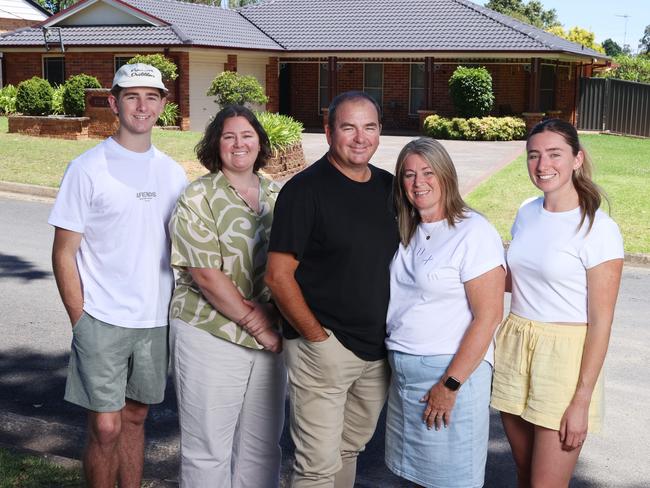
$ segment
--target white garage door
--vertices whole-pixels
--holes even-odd
[[[214,97],[205,95],[212,81],[217,75],[223,71],[224,59],[209,59],[190,56],[190,89],[189,93],[190,105],[190,130],[203,132],[206,126],[218,110],[218,106],[214,101]]]
[[[265,95],[266,93],[266,59],[244,60],[240,58],[238,61],[237,70],[240,75],[251,75],[255,77],[263,88]],[[251,108],[256,111],[262,111],[266,110],[266,106],[263,104],[251,105]]]

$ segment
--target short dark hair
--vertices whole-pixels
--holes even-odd
[[[264,129],[252,111],[244,106],[238,105],[228,105],[218,112],[206,128],[205,132],[202,138],[196,146],[195,151],[200,162],[205,167],[212,173],[220,171],[222,167],[222,162],[220,156],[220,142],[223,131],[223,127],[226,119],[238,116],[244,117],[251,125],[257,134],[259,139],[260,149],[259,153],[254,164],[253,170],[256,171],[265,166],[268,159],[271,155],[271,149],[269,139]]]
[[[346,102],[349,102],[363,100],[367,101],[373,105],[377,112],[378,120],[381,125],[382,113],[381,108],[376,100],[366,92],[353,90],[341,93],[334,98],[330,104],[328,110],[328,125],[330,130],[334,129],[336,118],[336,113],[339,106]]]
[[[120,94],[125,88],[118,85],[117,85],[110,89],[111,96],[112,95],[117,99],[119,99]],[[152,88],[159,91],[161,98],[165,98],[166,97],[168,93],[161,89],[157,88]]]

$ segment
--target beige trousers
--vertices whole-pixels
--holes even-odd
[[[283,427],[286,374],[282,355],[238,346],[174,318],[170,327],[170,343],[173,377],[177,395],[181,440],[180,487],[188,488],[278,488],[281,457],[280,438]]]
[[[318,487],[353,488],[355,482],[357,457],[371,438],[386,398],[390,371],[386,360],[364,361],[343,346],[331,333],[326,341],[313,343],[301,338],[284,341],[284,347],[289,379],[289,391],[291,406],[291,435],[296,447],[295,460],[291,483],[292,488]]]

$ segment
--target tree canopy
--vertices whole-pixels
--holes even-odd
[[[560,25],[555,9],[546,10],[540,0],[530,0],[526,3],[522,0],[491,0],[486,3],[486,7],[542,29],[548,29],[554,26]]]
[[[606,56],[615,57],[623,54],[623,50],[619,44],[614,41],[610,38],[607,38],[602,44],[603,50],[604,48]]]
[[[605,54],[605,49],[599,44],[595,42],[595,35],[592,31],[576,26],[573,27],[566,32],[561,25],[557,25],[548,29],[548,32],[573,42]]]
[[[643,54],[650,54],[650,25],[647,25],[645,28],[643,37],[639,40],[639,45],[640,53]]]

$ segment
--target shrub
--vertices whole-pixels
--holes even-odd
[[[10,84],[0,89],[0,113],[5,114],[13,114],[16,110],[16,100],[17,88]]]
[[[277,113],[263,112],[256,113],[257,118],[267,134],[274,154],[279,150],[289,147],[301,141],[301,136],[303,129],[303,124],[289,116],[283,115]]]
[[[82,116],[85,109],[85,88],[101,88],[99,81],[93,76],[84,74],[80,74],[71,77],[65,82],[62,96],[63,108],[65,114],[71,116]]]
[[[52,104],[53,89],[48,81],[35,76],[30,79],[22,81],[18,86],[16,97],[16,111],[26,115],[47,115],[51,112]]]
[[[639,56],[634,57],[625,55],[622,55],[615,58],[614,60],[617,66],[602,73],[597,74],[598,77],[613,78],[644,83],[650,83],[650,59]]]
[[[148,55],[137,55],[129,60],[126,64],[144,63],[156,67],[161,73],[163,80],[168,81],[174,81],[178,76],[176,64],[172,60],[161,54],[150,54]]]
[[[527,133],[525,121],[517,117],[485,117],[481,118],[475,117],[467,119],[461,118],[448,119],[437,115],[431,115],[424,120],[423,129],[424,134],[432,138],[441,139],[477,140],[486,141],[504,141],[524,139]]]
[[[52,106],[51,115],[62,115],[65,113],[63,105],[63,99],[64,85],[60,85],[53,89]]]
[[[475,68],[460,66],[456,68],[449,81],[449,86],[450,94],[455,108],[458,114],[463,117],[480,117],[488,114],[492,108],[494,103],[494,96],[492,88],[492,77],[485,67],[481,67]]]
[[[262,104],[267,102],[268,98],[264,93],[263,88],[255,77],[249,75],[245,76],[231,71],[224,71],[214,78],[206,94],[209,96],[216,96],[215,102],[222,107],[229,104],[238,104],[242,105],[254,103]]]
[[[160,116],[157,121],[157,125],[165,127],[173,126],[177,125],[177,121],[179,116],[179,109],[177,104],[172,102],[167,102]]]

